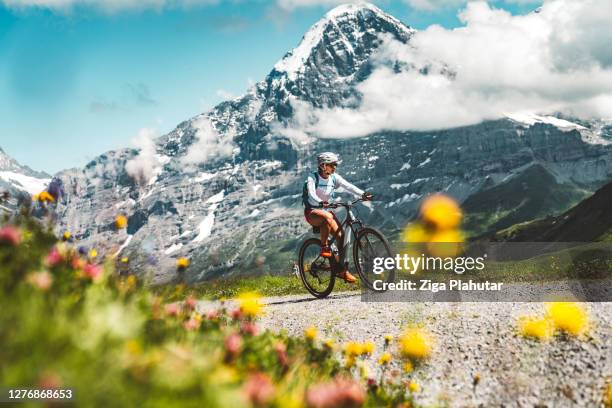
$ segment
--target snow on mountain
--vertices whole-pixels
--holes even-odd
[[[532,113],[516,113],[508,114],[505,116],[514,121],[531,127],[537,123],[545,124],[549,124],[564,132],[577,131],[581,134],[582,138],[586,143],[595,144],[610,144],[612,141],[603,137],[603,129],[605,125],[602,121],[594,121],[587,126],[564,119],[553,116],[539,115]]]
[[[46,179],[42,179],[34,177],[28,176],[18,173],[7,171],[0,171],[0,178],[10,184],[14,187],[21,190],[26,192],[32,195],[39,193],[47,187],[51,180],[50,178]]]
[[[19,164],[16,160],[9,156],[0,148],[0,192],[7,191],[11,197],[11,204],[15,205],[20,196],[37,194],[45,189],[51,180],[50,176],[45,173],[35,171],[26,166]]]
[[[573,123],[563,119],[557,118],[553,116],[542,116],[531,113],[515,113],[513,114],[508,114],[507,117],[517,122],[526,124],[530,126],[534,125],[536,123],[543,123],[550,124],[562,130],[582,130],[586,129],[585,127],[575,123]]]
[[[326,34],[330,28],[338,30],[339,35],[330,39],[337,44],[334,48],[354,57],[356,53],[353,43],[365,34],[359,25],[360,21],[369,18],[375,18],[396,28],[398,32],[404,32],[408,38],[415,32],[395,18],[383,12],[377,7],[371,4],[345,4],[331,10],[306,33],[298,46],[290,52],[273,67],[276,71],[286,73],[290,80],[295,81],[298,75],[305,73],[306,63],[321,42],[325,40]]]

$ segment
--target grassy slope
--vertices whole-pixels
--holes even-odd
[[[462,206],[466,215],[465,222],[465,229],[469,236],[476,236],[510,227],[515,224],[564,211],[584,198],[589,193],[575,186],[562,184],[558,184],[553,176],[540,165],[534,165],[515,177],[494,187],[481,191],[469,197]]]
[[[511,226],[496,233],[494,239],[502,241],[528,242],[532,241],[549,242],[577,242],[610,241],[612,237],[612,198],[612,182],[597,190],[594,194],[557,217],[549,217]]]

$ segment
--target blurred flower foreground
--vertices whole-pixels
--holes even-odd
[[[370,377],[367,366],[377,366],[372,343],[337,346],[331,340],[319,339],[316,328],[311,328],[302,336],[296,337],[260,330],[256,320],[266,310],[255,293],[246,293],[235,300],[223,302],[214,309],[204,310],[194,298],[186,295],[182,285],[163,290],[148,287],[133,275],[123,277],[119,272],[123,259],[104,258],[93,249],[76,248],[65,235],[60,239],[53,235],[52,228],[24,214],[0,222],[0,325],[2,333],[0,337],[0,384],[6,387],[31,388],[73,388],[77,406],[312,407],[413,406],[414,393],[419,391],[419,384],[388,373],[387,367],[392,360],[391,337],[384,339],[385,349],[376,374]],[[411,369],[430,352],[429,346],[417,331],[399,341],[401,348],[393,352]],[[188,268],[189,261],[184,259],[176,268]],[[116,221],[117,229],[125,227],[121,217]]]

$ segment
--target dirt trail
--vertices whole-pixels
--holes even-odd
[[[385,334],[398,335],[407,324],[422,323],[436,336],[433,357],[413,374],[421,386],[417,401],[429,405],[446,404],[453,407],[492,406],[546,406],[550,407],[581,406],[588,407],[601,406],[602,392],[606,379],[612,375],[612,303],[585,303],[594,324],[587,339],[557,337],[548,343],[540,343],[523,338],[515,333],[517,317],[525,314],[542,313],[544,306],[539,303],[366,303],[355,293],[337,293],[324,300],[316,300],[306,295],[265,298],[266,314],[261,321],[262,327],[277,331],[283,329],[294,335],[302,335],[304,329],[310,326],[317,326],[321,338],[334,338],[338,342],[351,340],[375,342],[377,350],[371,361],[372,374],[376,369],[375,362],[382,349]],[[475,375],[480,377],[478,384],[474,385]]]

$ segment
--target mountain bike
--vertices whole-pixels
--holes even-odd
[[[374,257],[392,257],[391,251],[388,242],[382,233],[374,228],[366,227],[353,210],[353,205],[365,200],[359,199],[352,202],[342,203],[332,203],[327,207],[334,209],[342,207],[346,210],[346,216],[340,227],[343,232],[344,242],[342,248],[337,248],[335,236],[329,242],[334,257],[328,258],[320,257],[321,242],[319,238],[310,238],[304,241],[299,250],[299,258],[296,271],[308,291],[317,298],[325,298],[332,292],[338,272],[348,265],[349,245],[353,244],[352,253],[354,266],[360,278],[362,286],[370,290],[377,291],[374,287],[374,281],[393,282],[395,275],[395,270],[386,270],[381,274],[373,274]],[[313,227],[313,233],[319,233],[318,227]]]

